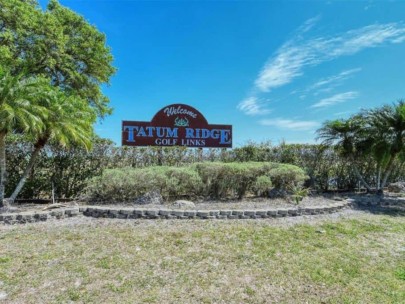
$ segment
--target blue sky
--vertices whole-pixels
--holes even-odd
[[[81,14],[105,34],[115,59],[114,63],[118,71],[104,91],[111,101],[114,113],[96,126],[97,134],[120,143],[122,120],[134,120],[149,121],[160,108],[173,103],[185,103],[197,108],[207,119],[209,123],[232,124],[234,146],[242,145],[251,140],[258,142],[268,140],[276,144],[283,140],[294,143],[312,143],[315,139],[314,131],[326,120],[348,117],[360,109],[393,102],[405,97],[405,2],[369,1],[363,2],[305,1],[184,1],[60,0],[62,4]],[[43,7],[48,1],[40,0]]]

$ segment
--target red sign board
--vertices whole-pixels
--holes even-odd
[[[122,121],[122,145],[133,146],[177,146],[198,147],[202,148],[206,147],[225,148],[232,147],[232,125],[209,124],[203,115],[197,110],[190,106],[182,104],[173,104],[165,107],[158,111],[150,122],[134,121]]]

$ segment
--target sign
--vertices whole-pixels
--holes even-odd
[[[157,112],[151,122],[133,121],[122,121],[122,145],[133,146],[177,146],[198,147],[202,148],[206,147],[225,148],[232,147],[232,125],[209,124],[203,115],[197,110],[190,106],[182,104],[173,104],[163,108]]]

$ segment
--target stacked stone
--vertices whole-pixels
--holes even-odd
[[[287,217],[305,215],[311,215],[333,213],[343,208],[354,205],[354,200],[347,200],[347,201],[334,204],[327,206],[298,208],[276,209],[258,210],[254,209],[250,210],[188,210],[156,209],[138,208],[134,209],[126,208],[125,209],[101,207],[86,207],[80,208],[85,216],[99,218],[139,219],[249,219],[272,218]]]
[[[59,219],[76,216],[80,214],[80,208],[76,207],[75,208],[57,209],[59,210],[43,211],[24,212],[18,213],[10,213],[0,214],[0,222],[7,224],[19,224],[37,222],[46,221],[49,219]]]
[[[6,224],[27,223],[43,221],[50,219],[61,219],[76,216],[82,214],[89,217],[100,218],[133,219],[253,219],[274,218],[333,213],[345,208],[354,206],[357,202],[351,198],[347,200],[326,206],[312,207],[284,208],[260,210],[253,209],[243,210],[184,210],[136,208],[119,208],[97,207],[81,207],[61,209],[39,212],[29,212],[0,214],[0,221]]]

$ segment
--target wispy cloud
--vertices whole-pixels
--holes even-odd
[[[264,119],[259,121],[260,124],[264,126],[273,126],[282,129],[287,129],[297,131],[305,131],[310,130],[319,126],[319,123],[315,121],[295,120],[279,118],[275,118],[277,119]]]
[[[319,14],[318,16],[311,18],[305,21],[298,29],[298,33],[303,33],[307,32],[312,29],[321,18],[321,17]]]
[[[309,87],[308,90],[317,90],[326,86],[331,87],[335,87],[340,84],[345,80],[349,78],[354,74],[362,70],[361,68],[353,68],[355,69],[346,70],[336,75],[331,76],[324,78],[321,79]]]
[[[391,23],[387,24],[379,24],[366,26],[355,30],[351,30],[339,35],[332,37],[320,37],[307,40],[297,39],[298,35],[292,39],[288,41],[280,48],[276,52],[265,65],[259,74],[255,82],[255,88],[262,92],[267,92],[273,89],[287,84],[297,77],[303,74],[304,68],[317,65],[323,62],[337,58],[341,56],[352,55],[364,49],[380,46],[386,43],[399,43],[405,41],[405,26],[401,23]]]
[[[237,108],[246,114],[253,115],[266,114],[270,112],[264,103],[260,102],[259,95],[290,83],[295,79],[303,74],[306,68],[315,66],[327,61],[333,60],[342,56],[346,56],[355,54],[367,48],[382,46],[389,43],[394,44],[405,42],[405,25],[401,23],[376,24],[349,31],[333,36],[325,36],[308,39],[304,39],[304,34],[312,29],[319,19],[319,16],[308,20],[298,28],[293,37],[285,43],[272,55],[259,73],[254,83],[253,93],[240,103]],[[359,68],[344,71],[339,74],[325,78],[314,84],[311,90],[317,90],[314,95],[329,92],[343,81],[362,69]],[[330,105],[341,101],[336,101],[327,99],[323,99],[312,107],[321,107]],[[304,98],[308,91],[300,93]]]
[[[267,114],[271,112],[271,110],[265,108],[265,105],[263,101],[259,101],[257,97],[249,97],[244,100],[238,104],[237,108],[245,113],[245,114],[250,115],[262,115]]]
[[[352,91],[348,91],[350,92],[340,93],[327,98],[321,99],[319,102],[312,105],[311,108],[318,108],[331,106],[340,103],[342,103],[355,98],[359,96],[358,92]]]
[[[350,111],[341,111],[343,112],[338,112],[333,114],[333,116],[345,116],[354,112]]]

